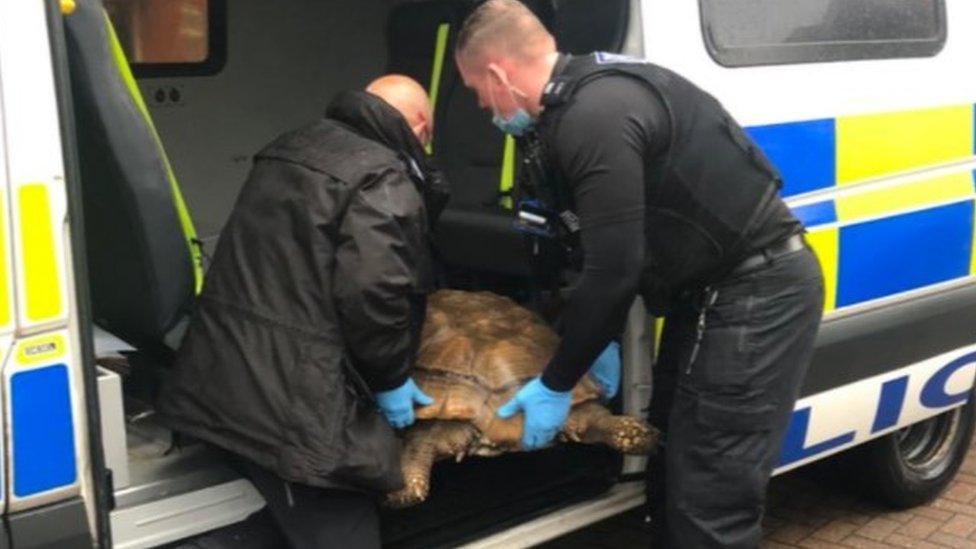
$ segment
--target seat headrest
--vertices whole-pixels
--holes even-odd
[[[195,242],[195,233],[168,160],[101,1],[79,0],[75,12],[65,18],[68,58],[76,121],[90,289],[95,321],[113,333],[135,344],[160,342],[188,308],[202,278]]]

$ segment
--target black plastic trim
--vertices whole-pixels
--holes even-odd
[[[976,281],[935,293],[917,297],[847,316],[825,321],[821,327],[813,360],[800,396],[808,396],[901,368],[976,342]]]
[[[83,500],[77,496],[72,499],[47,506],[29,510],[8,516],[11,546],[17,549],[68,549],[77,548],[91,549],[92,541]]]
[[[78,317],[79,352],[82,362],[82,380],[86,397],[86,410],[90,466],[96,509],[96,531],[98,547],[108,548],[112,547],[109,514],[112,489],[103,451],[96,371],[92,339],[91,310],[88,292],[88,276],[84,238],[84,227],[80,185],[81,180],[78,160],[73,107],[66,49],[66,42],[60,4],[57,0],[47,0],[46,5],[56,94],[58,105],[68,211],[68,219],[72,227],[70,243],[73,261],[75,299],[74,308]],[[89,548],[92,542],[85,518],[85,527]],[[84,501],[78,500],[84,512]],[[15,528],[11,520],[11,532]]]

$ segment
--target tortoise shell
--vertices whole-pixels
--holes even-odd
[[[414,380],[425,393],[434,399],[434,404],[416,409],[417,420],[445,420],[470,421],[482,434],[483,445],[500,449],[517,446],[522,432],[522,414],[505,421],[496,417],[496,410],[510,399],[524,384],[541,374],[556,349],[560,338],[538,316],[508,298],[487,292],[466,292],[451,290],[441,290],[429,296],[425,323],[413,374]],[[587,376],[573,389],[573,406],[601,397],[600,388]]]

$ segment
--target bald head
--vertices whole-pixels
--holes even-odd
[[[399,111],[420,141],[425,144],[429,141],[433,129],[433,122],[430,101],[424,88],[414,80],[406,76],[395,74],[390,74],[378,78],[369,84],[366,89],[367,92],[379,97]]]
[[[486,57],[511,57],[523,62],[529,62],[546,56],[556,51],[555,39],[536,16],[522,3],[517,0],[489,0],[480,6],[467,18],[458,35],[456,45],[456,56],[459,61],[473,62]]]

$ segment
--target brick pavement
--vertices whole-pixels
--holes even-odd
[[[893,512],[866,501],[864,497],[853,494],[800,475],[792,475],[776,480],[771,489],[768,516],[764,526],[766,531],[764,547],[770,549],[819,548],[851,547],[860,548],[895,547],[906,548],[933,548],[940,547],[976,549],[976,443],[969,450],[967,458],[955,480],[939,498],[927,505],[903,511]]]
[[[846,490],[839,483],[826,482],[816,474],[794,473],[773,479],[770,489],[768,512],[764,527],[764,549],[875,548],[957,548],[976,549],[976,443],[975,441],[956,479],[939,498],[925,506],[896,512],[881,507],[859,494]],[[553,541],[543,546],[549,549],[647,547],[647,538],[640,509],[607,520],[577,533]]]

